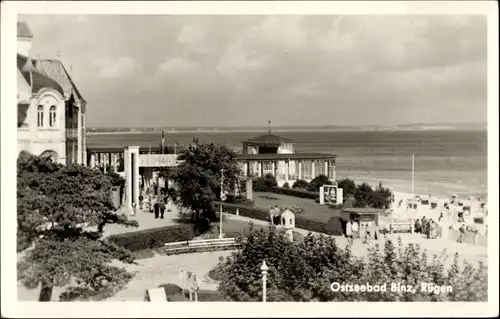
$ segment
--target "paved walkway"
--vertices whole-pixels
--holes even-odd
[[[117,234],[154,228],[173,225],[177,224],[176,219],[180,217],[179,210],[176,205],[172,205],[172,210],[169,212],[165,210],[164,219],[154,219],[154,213],[145,211],[140,211],[138,208],[136,215],[132,216],[123,208],[118,211],[121,213],[125,213],[130,220],[135,220],[139,222],[139,227],[126,227],[119,225],[111,224],[105,226],[104,231],[104,236],[108,236],[113,234]]]

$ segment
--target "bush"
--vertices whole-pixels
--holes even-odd
[[[325,185],[329,185],[333,184],[331,183],[326,175],[319,175],[313,179],[309,184],[307,187],[307,190],[311,192],[319,192],[321,186]]]
[[[221,281],[218,287],[220,293],[229,300],[238,301],[261,301],[260,265],[264,259],[269,267],[268,296],[268,301],[417,301],[488,301],[487,268],[482,262],[477,268],[466,262],[460,267],[457,253],[451,266],[445,267],[445,255],[429,257],[426,251],[421,251],[418,245],[409,244],[405,247],[400,240],[398,248],[388,239],[382,249],[377,246],[370,248],[367,258],[354,257],[349,248],[343,249],[338,246],[334,238],[322,236],[308,236],[299,244],[291,243],[284,238],[273,233],[254,232],[248,235],[242,245],[242,249],[220,263],[222,271]],[[368,283],[372,286],[387,286],[386,291],[334,292],[329,288],[332,282],[359,284]],[[422,282],[440,286],[451,286],[453,291],[440,293],[428,292],[420,289]],[[409,285],[418,288],[410,292],[391,290],[392,283],[400,283],[405,286]]]
[[[288,189],[290,188],[289,184],[287,183],[289,182],[285,182],[282,187]]]
[[[271,174],[267,174],[263,177],[260,177],[252,181],[253,185],[253,190],[257,192],[264,192],[268,190],[270,188],[278,186],[276,178]]]
[[[147,249],[151,249],[164,246],[165,243],[192,240],[195,236],[192,225],[186,224],[179,224],[181,225],[176,225],[156,228],[133,232],[131,232],[109,236],[108,239],[118,245],[127,249],[132,252]]]
[[[307,181],[303,180],[296,180],[292,186],[292,188],[296,188],[307,189],[307,188],[309,184]]]
[[[270,187],[272,188],[268,188],[264,191],[284,195],[297,197],[302,198],[312,199],[314,200],[318,198],[319,198],[319,193],[311,192],[304,190],[290,188]]]
[[[337,216],[333,216],[335,217],[332,217],[328,220],[326,228],[329,234],[336,236],[342,236],[344,233],[341,219]]]

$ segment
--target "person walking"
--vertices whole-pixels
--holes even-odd
[[[358,238],[359,236],[359,225],[354,219],[352,226],[352,231],[353,239]]]
[[[139,196],[139,206],[140,210],[143,210],[144,198],[143,194],[141,193]]]
[[[160,213],[160,218],[163,219],[164,219],[165,205],[165,201],[163,200],[161,200],[159,205]]]
[[[154,218],[157,219],[159,218],[160,206],[158,202],[155,202],[153,206],[154,208]]]
[[[135,216],[136,214],[137,205],[134,201],[134,203],[132,203],[132,209],[131,216]]]
[[[352,228],[353,220],[351,219],[346,225],[346,236],[348,239],[348,245],[352,245],[353,241],[353,235]]]

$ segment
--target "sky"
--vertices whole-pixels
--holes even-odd
[[[148,127],[267,126],[268,119],[276,126],[299,125],[392,125],[412,123],[437,123],[486,122],[487,105],[486,18],[481,16],[302,16],[228,15],[224,16],[140,15],[23,15],[18,19],[27,22],[34,36],[31,54],[34,58],[60,58],[70,71],[87,104],[87,126],[112,127]]]

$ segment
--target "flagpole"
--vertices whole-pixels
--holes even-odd
[[[413,202],[415,199],[415,156],[416,155],[412,154],[412,205],[413,207]]]

